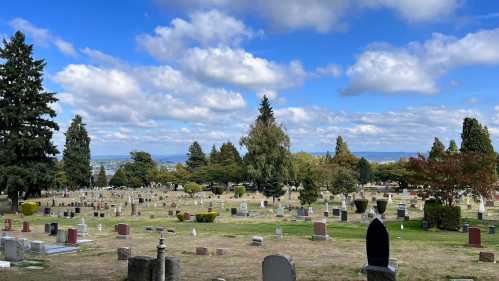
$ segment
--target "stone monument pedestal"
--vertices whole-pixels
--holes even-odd
[[[391,266],[385,267],[366,265],[365,269],[367,276],[367,280],[370,281],[396,281],[396,270],[392,267]]]

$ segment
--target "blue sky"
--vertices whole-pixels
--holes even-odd
[[[494,1],[434,0],[336,0],[320,1],[208,0],[154,1],[7,1],[0,12],[0,36],[9,37],[16,30],[25,31],[29,42],[35,44],[35,56],[46,60],[45,88],[56,92],[60,102],[55,104],[61,129],[54,141],[62,148],[65,130],[74,114],[81,114],[88,125],[94,155],[126,154],[132,150],[145,150],[155,154],[184,154],[190,142],[197,140],[206,148],[227,141],[238,142],[256,116],[259,98],[265,94],[271,97],[277,117],[290,135],[293,151],[317,151],[334,150],[335,137],[342,135],[353,151],[427,151],[435,136],[446,142],[453,138],[459,142],[462,119],[467,116],[476,117],[488,127],[495,145],[499,130],[499,8]]]

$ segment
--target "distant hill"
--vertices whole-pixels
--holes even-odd
[[[417,156],[417,152],[353,152],[354,155],[358,157],[363,157],[373,162],[382,162],[397,161],[401,158],[408,158],[413,156]],[[179,155],[152,155],[152,158],[157,162],[164,164],[170,164],[183,163],[187,160],[187,156],[184,153]],[[130,159],[128,155],[102,155],[98,156],[92,156],[92,160],[97,162],[108,161],[126,161]],[[312,152],[311,154],[318,156],[325,155],[327,152]]]

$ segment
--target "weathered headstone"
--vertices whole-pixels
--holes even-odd
[[[316,221],[313,225],[314,229],[314,233],[312,237],[313,240],[329,240],[330,238],[328,234],[327,233],[327,228],[326,223],[320,221]]]
[[[389,235],[382,221],[375,217],[368,228],[366,238],[366,248],[368,263],[366,267],[364,268],[367,274],[368,281],[389,280],[389,281],[396,280],[396,269],[389,265]]]
[[[479,261],[486,262],[495,262],[495,254],[492,252],[480,252],[479,255]]]
[[[262,263],[263,281],[296,281],[296,275],[295,266],[293,261],[290,257],[281,255],[271,255],[265,257]]]
[[[479,228],[475,227],[470,227],[468,232],[469,234],[469,246],[474,247],[481,247],[481,232]]]
[[[128,259],[131,255],[131,248],[127,247],[121,247],[117,249],[117,252],[118,260],[128,260]]]
[[[24,243],[14,238],[10,238],[5,240],[4,251],[5,260],[15,262],[24,260]]]

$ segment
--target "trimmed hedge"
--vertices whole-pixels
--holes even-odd
[[[225,187],[223,186],[213,186],[212,188],[212,192],[216,195],[222,195],[225,191]]]
[[[204,213],[199,213],[195,215],[196,217],[196,221],[202,223],[213,223],[218,215],[218,213],[216,212],[202,212]]]
[[[356,213],[364,213],[366,211],[368,204],[368,200],[366,199],[357,199],[353,201],[355,202],[354,203],[356,208]]]
[[[377,201],[376,199],[377,209],[377,210],[379,214],[383,214],[386,210],[387,205],[388,201],[383,199],[378,199]]]
[[[452,207],[443,205],[438,201],[434,199],[430,199],[425,202],[424,211],[424,218],[428,223],[430,227],[437,227],[440,229],[445,230],[456,231],[460,228],[461,210],[459,206],[454,206]]]
[[[24,216],[30,216],[37,212],[38,210],[38,204],[35,202],[24,202],[21,206],[21,211]]]

